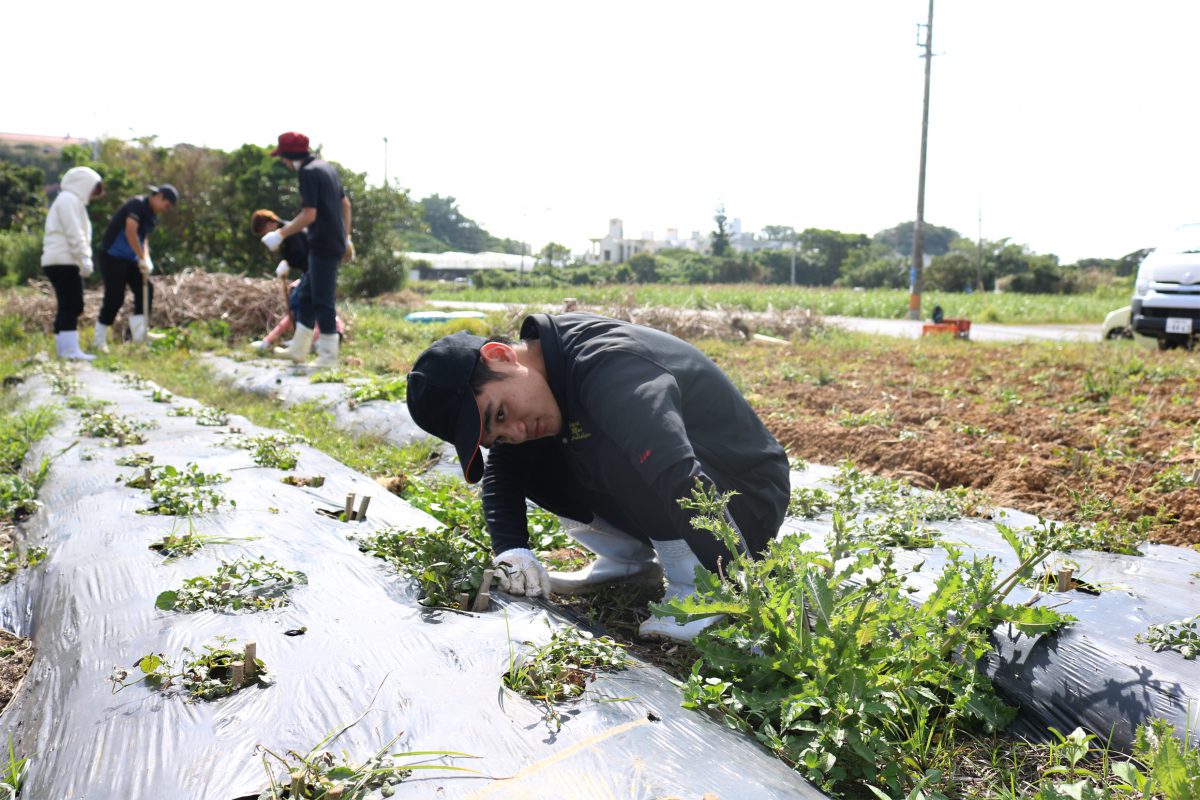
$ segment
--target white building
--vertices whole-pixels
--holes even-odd
[[[469,253],[459,252],[427,253],[415,252],[398,252],[397,255],[403,255],[411,263],[410,280],[452,280],[458,278],[466,278],[475,273],[488,270],[506,270],[516,272],[524,272],[532,269],[534,265],[534,257],[494,252]]]
[[[668,228],[666,238],[662,240],[655,240],[653,232],[643,232],[642,237],[637,239],[625,238],[623,234],[623,221],[617,217],[609,220],[608,236],[591,239],[592,245],[591,252],[584,258],[589,264],[622,263],[638,253],[644,252],[651,253],[666,249],[682,249],[704,254],[711,254],[711,241],[709,235],[693,231],[690,239],[680,239],[677,228]]]

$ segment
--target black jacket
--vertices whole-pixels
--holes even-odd
[[[641,539],[713,538],[706,531],[698,535],[677,499],[690,495],[697,478],[722,490],[740,493],[730,507],[751,552],[760,552],[778,531],[789,499],[788,457],[728,377],[696,347],[661,331],[589,314],[575,313],[558,315],[535,314],[523,320],[520,338],[540,340],[548,380],[563,415],[563,428],[556,438],[494,447],[489,453],[483,480],[483,505],[495,551],[528,546],[524,498],[538,496],[539,462],[550,459],[565,464],[572,478],[619,513]]]

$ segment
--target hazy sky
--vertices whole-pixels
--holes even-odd
[[[231,149],[247,141],[270,145],[281,130],[305,131],[329,157],[382,182],[386,135],[388,176],[418,198],[434,193],[456,196],[461,209],[496,235],[528,240],[535,249],[553,239],[581,252],[619,216],[628,236],[709,230],[718,203],[748,231],[773,223],[871,233],[915,217],[923,76],[915,26],[927,17],[927,0],[532,2],[225,2],[143,4],[101,13],[93,2],[7,3],[0,67],[6,77],[0,131],[93,137],[157,135],[162,144],[185,142]],[[1164,230],[1198,218],[1200,103],[1196,99],[1200,2],[1192,0],[936,0],[926,220],[975,237],[981,210],[984,238],[1008,238],[1069,262],[1085,256],[1116,257],[1154,242]]]

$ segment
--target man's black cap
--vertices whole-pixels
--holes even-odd
[[[413,419],[423,430],[454,445],[467,483],[477,483],[483,475],[483,459],[479,452],[483,429],[470,378],[480,358],[480,349],[486,342],[485,338],[462,331],[438,340],[421,354],[408,376],[406,391],[408,408]]]
[[[173,205],[178,205],[179,195],[175,187],[171,184],[162,184],[158,186],[149,186],[150,194],[159,193]]]

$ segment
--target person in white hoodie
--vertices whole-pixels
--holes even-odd
[[[78,338],[78,319],[84,310],[83,281],[93,273],[92,228],[87,209],[88,201],[103,194],[102,177],[89,167],[75,167],[64,173],[60,184],[61,190],[51,205],[46,219],[41,265],[55,292],[57,308],[54,324],[56,353],[60,358],[90,360],[95,357],[80,350]]]

